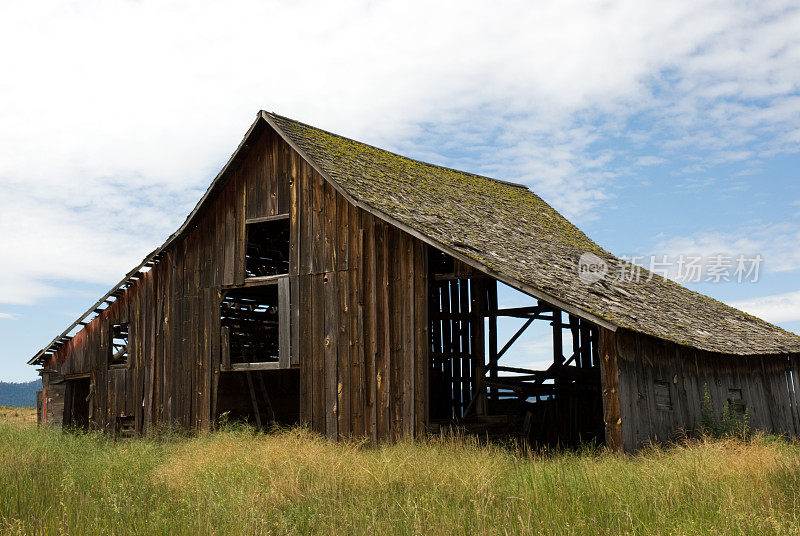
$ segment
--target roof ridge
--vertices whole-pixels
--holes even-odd
[[[350,142],[357,143],[388,154],[414,162],[425,165],[478,178],[498,182],[513,187],[530,191],[535,194],[527,185],[483,175],[421,160],[397,153],[368,143],[344,136],[316,126],[288,117],[272,112],[264,111],[263,112],[274,118],[278,118],[298,124]]]

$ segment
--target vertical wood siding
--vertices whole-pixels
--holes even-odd
[[[163,252],[158,263],[55,354],[45,366],[52,374],[66,377],[89,374],[95,387],[93,421],[96,426],[113,432],[117,417],[134,415],[138,433],[160,424],[175,424],[194,429],[208,429],[215,416],[221,354],[219,304],[225,288],[244,283],[245,232],[246,220],[281,214],[291,214],[290,241],[291,362],[301,370],[301,419],[333,439],[353,435],[385,440],[423,433],[425,422],[424,385],[427,366],[427,278],[425,244],[351,204],[265,124],[261,123],[184,235]],[[129,364],[123,368],[108,368],[112,324],[129,324]]]
[[[622,424],[622,440],[626,451],[636,450],[651,440],[668,440],[679,436],[682,432],[695,430],[700,426],[702,401],[707,386],[716,415],[720,416],[730,396],[730,390],[741,390],[742,399],[748,410],[750,423],[753,429],[794,436],[798,436],[798,398],[800,394],[800,356],[732,356],[700,351],[621,329],[616,332],[617,361],[619,372],[619,399]],[[665,396],[671,407],[664,407]]]

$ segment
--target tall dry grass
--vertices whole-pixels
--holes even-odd
[[[0,534],[649,534],[800,534],[800,446],[761,436],[747,443],[731,440],[700,441],[663,449],[653,447],[635,456],[621,457],[600,450],[532,457],[465,439],[447,438],[374,447],[354,443],[334,444],[298,428],[260,436],[247,429],[233,429],[192,438],[170,436],[155,440],[138,439],[115,442],[96,434],[59,434],[27,425],[0,423]]]
[[[35,424],[37,420],[36,408],[22,407],[0,406],[0,422],[19,424]]]

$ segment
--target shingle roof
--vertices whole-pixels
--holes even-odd
[[[524,187],[411,159],[265,111],[261,116],[274,126],[324,174],[352,198],[399,223],[435,244],[466,258],[489,272],[518,282],[520,287],[552,297],[581,311],[592,318],[604,319],[613,325],[699,349],[729,354],[750,355],[800,352],[800,337],[713,299],[687,289],[671,281],[642,269],[644,277],[632,281],[607,278],[591,284],[583,283],[577,275],[580,255],[588,252],[596,255],[609,265],[609,274],[618,274],[631,266],[600,247],[538,196]]]

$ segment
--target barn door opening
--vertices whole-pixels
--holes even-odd
[[[88,378],[70,379],[65,381],[65,407],[63,424],[65,428],[82,429],[88,429],[90,420],[91,380]]]
[[[536,447],[573,446],[588,442],[604,443],[601,384],[597,345],[598,330],[595,325],[541,300],[536,300],[460,263],[442,252],[432,249],[429,256],[430,356],[428,378],[428,415],[430,428],[435,431],[448,427],[489,437],[513,436]]]
[[[223,371],[220,375],[217,398],[217,414],[214,419],[218,423],[244,422],[262,429],[268,429],[274,426],[291,426],[299,423],[300,405],[300,372],[298,368],[293,369],[241,371]]]

